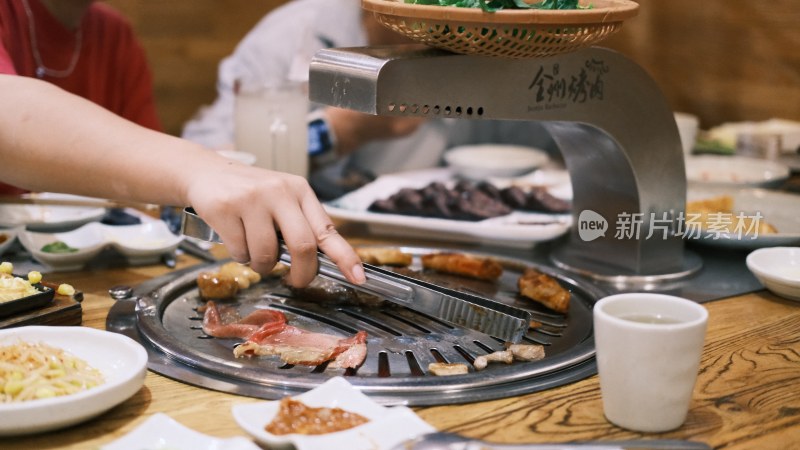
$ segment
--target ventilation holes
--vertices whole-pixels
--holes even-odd
[[[449,361],[436,349],[431,349],[430,351],[432,355],[436,360],[439,363],[448,363]]]
[[[390,366],[389,365],[389,361],[387,353],[382,351],[378,355],[378,377],[382,377],[385,378],[391,376]]]
[[[474,357],[466,350],[460,346],[455,345],[453,348],[471,365],[472,365],[474,361]]]
[[[438,115],[442,114],[448,116],[454,116],[459,117],[476,115],[481,117],[484,113],[484,108],[482,107],[445,105],[413,104],[402,103],[398,104],[393,102],[387,104],[387,112],[395,112],[403,114],[418,114],[427,115],[431,114]]]
[[[415,356],[412,351],[406,351],[405,354],[410,371],[412,376],[424,376],[425,374]]]

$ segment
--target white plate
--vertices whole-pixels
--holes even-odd
[[[4,241],[0,242],[0,255],[7,251],[15,241],[20,230],[16,228],[10,228],[8,229],[0,229],[0,237],[6,236]]]
[[[31,343],[41,342],[54,347],[60,348],[85,361],[104,375],[105,383],[96,387],[70,395],[22,402],[0,404],[0,436],[10,436],[37,433],[66,427],[92,418],[124,401],[136,393],[142,386],[146,375],[147,353],[142,346],[126,336],[110,332],[85,327],[43,326],[24,326],[0,331],[0,345],[10,345],[20,340]]]
[[[0,226],[7,227],[25,226],[28,230],[39,231],[51,231],[72,229],[87,223],[100,220],[105,214],[105,208],[64,206],[34,205],[0,204]],[[96,200],[91,198],[65,194],[49,193],[37,193],[36,198],[52,200]]]
[[[693,201],[727,194],[733,196],[733,206],[734,216],[741,213],[745,216],[753,216],[760,212],[763,221],[772,224],[779,232],[775,234],[760,234],[756,236],[746,235],[739,236],[733,233],[704,233],[690,241],[714,246],[744,249],[755,249],[765,247],[800,245],[800,195],[753,188],[748,188],[690,187],[688,191],[688,200]]]
[[[120,252],[131,264],[138,265],[156,263],[162,254],[175,250],[184,237],[173,235],[163,221],[151,221],[134,225],[115,226],[96,223],[89,223],[75,230],[59,233],[44,233],[21,230],[18,236],[22,244],[37,261],[57,271],[79,270],[106,247],[111,247]],[[41,251],[43,246],[56,241],[61,241],[79,251],[69,253],[50,253]]]
[[[545,151],[531,147],[497,144],[481,144],[455,147],[444,153],[444,161],[459,175],[468,179],[481,180],[491,177],[513,177],[523,175],[535,169],[544,165],[549,161],[549,157]]]
[[[389,197],[403,187],[421,188],[433,181],[447,182],[453,178],[452,169],[432,169],[383,176],[355,191],[325,204],[326,211],[333,218],[366,223],[371,233],[386,235],[492,245],[519,248],[531,248],[538,242],[555,239],[567,232],[572,224],[571,214],[549,214],[518,211],[508,215],[475,222],[369,212],[368,208],[375,200]],[[571,196],[569,177],[551,176],[553,172],[537,171],[533,176],[518,179],[534,185],[537,179],[558,179],[558,183],[548,187],[553,195],[562,196],[558,193]]]
[[[687,181],[693,183],[715,185],[730,185],[771,187],[779,185],[789,177],[790,171],[788,166],[769,160],[736,156],[701,155],[686,157],[686,171]]]
[[[775,294],[788,299],[800,301],[800,247],[774,247],[755,250],[748,255],[746,263],[750,270],[766,288]]]
[[[131,432],[107,445],[101,447],[101,450],[262,450],[248,439],[243,437],[236,437],[224,439],[211,437],[184,426],[163,413],[156,413]]]
[[[731,148],[736,148],[737,137],[741,133],[751,133],[756,134],[761,133],[776,134],[781,136],[781,150],[785,153],[795,153],[800,146],[800,122],[783,119],[775,118],[760,122],[735,122],[725,123],[708,130],[707,134],[710,139],[716,140]]]
[[[436,431],[433,427],[422,420],[409,408],[402,406],[388,408],[378,404],[353,387],[342,377],[334,377],[318,387],[295,397],[310,407],[336,407],[359,414],[371,420],[370,422],[348,430],[317,436],[293,434],[282,436],[277,436],[267,432],[264,427],[277,415],[279,401],[261,402],[234,405],[232,411],[236,422],[258,442],[271,448],[291,448],[292,444],[298,450],[340,449],[355,450],[387,450],[399,443],[425,433]]]

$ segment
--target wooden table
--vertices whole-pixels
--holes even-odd
[[[415,408],[421,417],[438,429],[501,443],[562,442],[585,440],[614,440],[638,438],[675,438],[702,441],[716,448],[735,449],[781,449],[800,448],[800,304],[761,292],[706,303],[710,316],[706,342],[691,409],[684,425],[673,432],[658,434],[633,433],[609,424],[603,417],[598,380],[595,376],[561,387],[517,397],[470,404]],[[258,400],[197,388],[148,371],[144,387],[131,398],[102,416],[71,428],[35,436],[0,439],[1,449],[94,449],[131,431],[151,415],[162,411],[189,428],[217,437],[247,435],[235,422],[230,412],[233,404]],[[104,330],[107,312],[113,303],[107,293],[109,287],[120,284],[135,285],[168,272],[161,266],[90,271],[52,276],[66,278],[85,293],[83,305],[83,325]],[[178,258],[178,269],[199,263],[195,258],[183,255]],[[352,238],[354,244],[375,242]],[[223,257],[224,249],[216,248],[214,252]]]

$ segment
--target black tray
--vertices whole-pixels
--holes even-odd
[[[32,309],[39,308],[47,305],[53,301],[55,291],[51,288],[38,284],[32,285],[39,293],[6,302],[0,302],[0,317],[4,317],[8,316]],[[20,278],[26,278],[20,276]]]

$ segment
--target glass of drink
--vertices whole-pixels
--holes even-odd
[[[256,156],[255,166],[266,169],[289,173],[306,177],[308,173],[308,140],[307,117],[309,106],[306,82],[287,81],[277,85],[252,85],[251,83],[237,82],[234,117],[235,123],[234,139],[237,150],[250,153]]]

